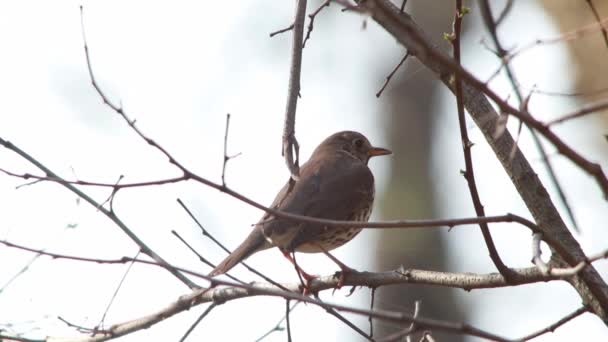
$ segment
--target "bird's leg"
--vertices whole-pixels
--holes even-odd
[[[310,293],[310,287],[312,280],[318,277],[309,274],[304,271],[297,263],[295,259],[295,251],[292,256],[289,251],[281,249],[282,254],[293,264],[300,279],[302,285],[304,289],[304,296]]]
[[[338,289],[342,288],[343,284],[344,285],[346,274],[355,272],[357,271],[353,269],[343,263],[331,254],[325,249],[321,246],[317,245],[322,252],[335,263],[338,265],[341,270],[339,280],[337,286]]]

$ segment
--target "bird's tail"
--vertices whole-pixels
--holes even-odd
[[[210,272],[208,276],[214,276],[224,274],[241,262],[253,254],[262,250],[268,249],[272,246],[265,238],[260,228],[255,228],[250,234],[244,242]]]

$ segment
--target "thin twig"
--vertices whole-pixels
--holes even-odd
[[[306,35],[303,41],[302,47],[304,50],[307,41],[308,41],[313,30],[314,21],[316,17],[325,7],[329,7],[332,0],[325,0],[317,9],[310,14],[308,15],[309,19],[309,24],[307,30]]]
[[[587,105],[580,109],[574,112],[567,114],[561,116],[557,118],[546,123],[545,126],[549,127],[549,126],[565,122],[566,121],[581,117],[592,113],[596,113],[600,111],[606,110],[608,107],[608,99],[604,99],[592,104]]]
[[[514,72],[509,63],[509,59],[504,57],[508,56],[508,52],[503,47],[498,37],[496,23],[493,18],[490,5],[488,0],[483,0],[479,2],[482,16],[492,39],[498,55],[504,65],[504,70],[520,105],[520,111],[527,112],[527,103],[523,96]],[[576,222],[571,207],[553,167],[551,161],[547,156],[545,149],[537,133],[530,125],[526,124],[529,129],[531,135],[534,143],[540,155],[543,156],[543,163],[551,181],[558,192],[558,195],[564,206],[570,214],[570,218],[576,227]]]
[[[584,313],[589,311],[589,307],[583,306],[569,314],[565,316],[556,322],[536,332],[530,334],[516,340],[522,341],[526,341],[531,340],[537,337],[550,332],[554,332],[558,328],[566,323],[583,314]]]
[[[200,222],[183,202],[181,199],[177,199],[177,201],[180,205],[197,225],[201,230],[203,236],[207,237],[228,254],[232,252],[227,248],[208,231]],[[261,278],[270,283],[276,286],[285,290],[280,284],[265,275],[247,264],[243,261],[240,263],[249,271],[257,275]],[[216,267],[212,263],[208,263],[212,268]],[[227,276],[234,279],[235,278],[229,275]]]
[[[113,294],[105,309],[101,319],[98,325],[98,327],[104,328],[103,327],[103,325],[107,314],[125,280],[131,269],[135,263],[134,261],[131,261],[126,269]],[[133,258],[133,260],[136,260],[141,253],[140,249]]]
[[[273,333],[277,331],[283,331],[285,328],[282,327],[282,323],[286,320],[286,315],[285,315],[275,324],[276,325],[260,337],[259,338],[255,340],[255,342],[259,342],[263,340],[268,336]],[[291,305],[290,312],[294,310],[297,305],[301,303],[300,302],[295,302],[292,306]]]
[[[398,284],[423,284],[459,288],[466,290],[503,287],[562,279],[575,274],[573,271],[583,266],[608,257],[608,250],[589,258],[583,263],[571,268],[553,268],[551,274],[542,274],[537,267],[522,268],[513,270],[517,275],[515,283],[507,284],[500,273],[481,274],[465,273],[441,272],[401,268],[397,270],[377,273],[365,272],[355,272],[344,282],[344,286],[362,286],[373,287]],[[124,257],[117,259],[105,259],[81,257],[49,252],[12,243],[0,239],[0,244],[25,251],[49,256],[54,259],[62,259],[100,264],[124,264],[132,262],[153,266],[162,267],[162,265],[154,261]],[[326,277],[316,278],[309,284],[314,292],[335,288],[339,281],[333,274]],[[299,291],[301,283],[295,284],[268,284],[287,291]],[[213,278],[206,275],[179,267],[174,267],[179,271],[189,275],[208,280]],[[216,283],[221,284],[219,280],[213,279]]]
[[[274,37],[275,35],[280,34],[291,30],[295,27],[294,26],[292,23],[291,25],[283,29],[278,30],[270,33],[269,35],[270,37]]]
[[[265,206],[229,188],[224,188],[219,184],[210,181],[186,170],[187,176],[172,178],[164,180],[118,185],[120,187],[137,187],[162,184],[173,183],[180,181],[193,180],[220,191],[240,201],[274,216],[294,221],[339,227],[348,226],[348,227],[372,229],[436,227],[447,227],[451,228],[464,225],[484,223],[496,223],[503,222],[508,223],[515,222],[528,228],[533,232],[539,231],[539,227],[531,221],[523,217],[510,213],[503,215],[480,217],[471,217],[451,219],[446,219],[375,221],[368,222],[335,220],[318,218],[293,214],[273,209]],[[63,184],[80,183],[67,181],[55,175],[47,177],[37,176],[26,174],[22,175],[0,169],[0,171],[15,177],[25,178],[38,177],[46,180]],[[115,185],[106,183],[101,183],[87,182],[87,185],[96,186],[111,187]],[[0,145],[8,147],[13,145],[0,137]],[[189,214],[197,223],[205,235],[206,231],[190,212]],[[228,249],[215,240],[218,245],[228,253],[230,253]],[[551,245],[558,240],[551,240],[549,236],[547,243]],[[183,208],[188,212],[187,208]]]
[[[360,3],[360,11],[366,11],[392,34],[414,55],[425,65],[438,75],[446,85],[451,84],[447,75],[457,74],[472,92],[470,95],[484,94],[492,100],[499,108],[503,112],[513,115],[535,129],[557,148],[557,150],[586,172],[593,176],[596,180],[606,198],[608,198],[608,178],[599,164],[588,160],[565,143],[552,131],[544,127],[544,124],[530,115],[515,108],[488,87],[486,83],[478,79],[435,47],[428,41],[419,27],[408,15],[395,15],[400,11],[389,0],[368,0]],[[484,107],[488,100],[484,98]],[[480,119],[477,112],[475,118]],[[471,100],[471,95],[466,97]],[[478,102],[468,102],[479,104]]]
[[[385,228],[399,228],[442,227],[446,226],[450,228],[457,226],[483,223],[514,222],[522,225],[528,228],[533,232],[539,231],[538,226],[529,220],[517,215],[509,214],[493,216],[464,218],[441,220],[404,220],[377,222],[346,221],[325,219],[293,214],[273,209],[265,206],[237,192],[192,173],[183,167],[181,164],[171,157],[172,162],[187,174],[179,180],[194,180],[207,186],[218,190],[249,205],[280,218],[292,220],[298,222],[303,222],[340,227],[346,226],[350,227],[372,229]],[[551,236],[545,236],[547,243],[561,253],[567,253],[559,241]],[[57,182],[67,187],[71,184],[55,174],[50,174],[47,180]],[[17,148],[13,144],[0,138],[0,144],[10,149]],[[123,185],[132,187],[159,183],[157,182],[144,182],[146,183],[129,184]],[[150,139],[145,137],[146,140],[152,143],[170,156],[167,152]],[[95,183],[94,186],[115,186],[111,184]],[[175,182],[177,178],[172,178],[166,183]],[[76,189],[78,195],[82,193]],[[35,163],[39,164],[35,159]]]
[[[212,303],[212,304],[208,306],[204,312],[198,317],[184,334],[180,340],[178,341],[183,342],[186,340],[186,339],[201,321],[215,308],[217,304],[216,303]]]
[[[596,23],[581,27],[571,31],[563,33],[559,35],[554,37],[544,38],[538,38],[526,44],[524,44],[519,48],[515,50],[510,53],[508,58],[512,60],[524,52],[531,49],[541,45],[548,45],[576,40],[581,38],[588,34],[596,32],[599,30],[605,30],[606,27],[608,27],[608,17]]]
[[[542,233],[534,233],[532,241],[532,262],[535,264],[542,274],[549,274],[550,269],[547,263],[542,260],[542,253],[540,245],[542,238]]]
[[[414,322],[411,322],[409,327],[378,340],[378,342],[389,342],[400,341],[405,337],[409,337],[412,333],[416,332],[416,326]],[[421,301],[417,300],[415,301],[413,317],[418,319],[420,312],[420,305]]]
[[[381,88],[376,94],[376,97],[379,98],[387,86],[394,75],[397,71],[410,55],[408,50],[401,60],[396,66],[389,74],[386,78],[384,83]]]
[[[593,13],[594,17],[599,25],[601,23],[601,19],[600,15],[598,11],[591,0],[586,0],[587,3]],[[601,29],[602,36],[603,34],[604,41],[607,47],[608,47],[608,31],[603,26]]]
[[[195,250],[177,231],[171,229],[171,233],[185,246],[198,257],[201,262],[212,268],[213,268],[217,265],[214,264]],[[237,278],[231,277],[234,281],[239,281]]]
[[[596,89],[586,90],[575,91],[569,92],[561,91],[547,90],[543,90],[536,88],[531,90],[536,94],[547,96],[566,97],[573,97],[586,96],[590,97],[596,95],[603,94],[608,92],[608,87],[601,87]]]
[[[119,176],[113,188],[112,189],[111,193],[105,201],[100,204],[100,206],[104,206],[105,204],[109,202],[109,211],[113,213],[114,213],[114,210],[113,205],[114,199],[117,193],[120,188],[118,187],[117,186],[120,181],[124,178],[124,175],[119,175]]]
[[[467,131],[461,80],[459,76],[455,74],[455,92],[460,133],[463,150],[465,165],[465,169],[463,175],[466,180],[473,205],[477,216],[481,217],[485,216],[485,210],[480,198],[476,183],[471,151],[472,142],[469,139]],[[491,259],[497,269],[508,281],[511,277],[510,269],[502,261],[492,238],[491,233],[487,224],[479,224],[480,228]],[[454,59],[456,63],[461,64],[461,58],[460,47],[462,20],[465,14],[463,7],[462,0],[455,0],[456,6],[454,20],[454,33],[451,41],[453,48]]]
[[[330,306],[324,306],[326,307],[321,306],[326,310],[326,312],[335,317],[339,320],[341,321],[354,331],[369,341],[374,341],[372,337],[368,335],[362,330],[353,323],[347,319],[342,315],[336,311],[337,310]],[[315,299],[320,302],[324,303],[317,294],[314,294]]]
[[[164,265],[167,270],[190,288],[195,288],[198,286],[178,272],[167,262],[149,247],[112,212],[104,208],[90,197],[72,185],[67,183],[59,183],[89,203],[94,207],[99,209],[103,214],[109,218],[133,241],[137,244],[143,253],[149,256],[160,264]],[[85,55],[90,79],[93,86],[104,101],[107,104],[119,113],[123,112],[121,108],[113,105],[101,90],[95,79],[90,60],[89,52],[84,27],[83,7],[80,5],[81,21],[81,27],[83,38]],[[8,142],[0,139],[1,144],[19,154],[45,173],[47,176],[59,178],[56,174],[28,154],[19,149],[15,146]],[[131,122],[131,127],[135,127],[133,122]]]
[[[295,17],[294,21],[291,56],[291,63],[285,114],[282,142],[282,154],[284,158],[292,179],[297,180],[299,177],[299,145],[295,135],[295,124],[297,103],[300,92],[300,85],[302,57],[302,50],[303,32],[306,10],[307,0],[297,0],[296,3]]]
[[[544,238],[550,240],[559,236],[559,241],[554,241],[564,249],[555,252],[561,257],[555,261],[559,267],[575,265],[585,260],[584,252],[576,240],[568,230],[552,202],[544,186],[520,150],[512,161],[507,157],[514,142],[510,134],[504,134],[498,139],[493,139],[494,127],[498,115],[494,106],[504,113],[508,113],[527,123],[540,133],[564,155],[595,178],[604,195],[608,198],[608,179],[601,166],[586,159],[561,140],[553,131],[543,128],[543,124],[530,115],[512,106],[483,82],[466,70],[434,45],[422,28],[409,15],[400,13],[398,7],[388,0],[367,0],[359,3],[359,7],[415,56],[453,92],[453,74],[460,76],[463,83],[463,90],[465,101],[465,107],[475,121],[523,200],[542,231],[547,233]],[[583,301],[589,305],[594,313],[604,320],[608,319],[608,298],[607,285],[594,267],[586,267],[571,284]]]
[[[37,253],[16,273],[0,288],[0,294],[2,294],[7,288],[7,287],[22,275],[29,270],[30,266],[42,255],[41,253]]]
[[[370,292],[371,296],[370,303],[370,310],[371,312],[374,308],[375,300],[375,294],[377,289],[376,287],[372,287]],[[373,338],[373,332],[374,334],[373,327],[373,319],[371,315],[368,318],[370,330],[369,334],[370,338]]]
[[[225,133],[224,137],[223,160],[222,172],[221,176],[222,186],[226,187],[225,176],[226,168],[228,161],[239,156],[242,153],[238,153],[234,155],[230,156],[227,153],[228,136],[229,130],[230,119],[230,115],[231,114],[227,113],[226,118]]]
[[[511,11],[514,0],[508,0],[500,14],[496,20],[496,26],[498,27],[503,21],[509,13]]]
[[[42,171],[48,177],[54,180],[90,204],[117,225],[130,239],[136,243],[143,253],[149,256],[154,260],[161,265],[177,278],[189,287],[194,288],[199,287],[180,273],[171,265],[150,248],[129,228],[125,224],[115,213],[111,212],[103,207],[91,197],[71,184],[65,181],[60,177],[41,163],[35,158],[10,142],[0,138],[0,145],[16,153]]]
[[[285,316],[287,333],[288,342],[292,342],[291,332],[290,315],[291,310],[290,305],[290,300],[286,300]]]
[[[90,328],[75,324],[60,316],[57,316],[57,319],[67,325],[68,327],[73,328],[80,332],[90,334],[105,333],[109,332],[106,330],[94,328]]]

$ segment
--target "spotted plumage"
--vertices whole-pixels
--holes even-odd
[[[367,164],[371,157],[390,154],[389,150],[373,147],[362,134],[350,131],[343,131],[335,134],[324,140],[315,150],[308,161],[301,167],[299,181],[289,180],[276,197],[271,208],[295,214],[334,220],[368,221],[372,209],[374,197],[374,178]],[[265,214],[244,242],[209,274],[216,275],[224,273],[254,253],[273,247],[277,247],[286,252],[296,252],[315,253],[332,250],[348,242],[360,232],[362,228],[328,226],[305,222],[297,222]]]

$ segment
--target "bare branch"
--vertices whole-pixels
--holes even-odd
[[[373,342],[374,340],[369,336],[362,330],[353,323],[347,319],[342,315],[335,310],[332,306],[322,306],[326,311],[329,314],[335,317],[361,336],[369,341]],[[314,298],[320,302],[323,303],[318,295],[318,293],[314,293]]]
[[[268,336],[274,332],[277,331],[282,331],[286,329],[282,327],[282,323],[287,319],[287,315],[284,315],[277,323],[273,328],[268,331],[263,335],[259,338],[255,340],[255,342],[259,342],[263,340]],[[292,312],[295,308],[300,302],[296,302],[290,307],[289,312]]]
[[[399,63],[396,66],[389,74],[386,78],[386,79],[380,90],[376,93],[376,97],[379,98],[387,86],[394,75],[397,71],[410,55],[408,51],[406,53]]]
[[[285,301],[286,305],[286,311],[285,316],[287,332],[288,342],[292,342],[291,332],[290,315],[291,310],[290,305],[290,300],[287,300]]]
[[[562,318],[549,326],[531,334],[525,336],[517,340],[526,341],[531,340],[537,337],[550,332],[554,332],[558,328],[566,323],[583,314],[584,313],[590,310],[584,306],[580,308]]]
[[[415,332],[416,328],[415,324],[413,321],[409,326],[409,327],[388,336],[377,341],[380,342],[387,342],[400,341],[405,337]],[[415,303],[413,317],[416,318],[419,316],[420,310],[420,302],[418,299]]]
[[[10,278],[7,281],[0,289],[0,294],[6,290],[10,284],[11,284],[22,275],[29,270],[30,266],[43,254],[38,253],[32,257],[21,269]]]
[[[482,330],[467,324],[436,320],[409,315],[404,313],[379,310],[372,311],[364,309],[355,308],[339,304],[330,304],[293,292],[282,291],[273,286],[258,283],[248,284],[235,284],[219,280],[217,281],[222,284],[232,286],[227,288],[204,289],[196,290],[189,294],[182,296],[176,301],[164,308],[152,314],[130,321],[114,325],[110,330],[87,336],[83,336],[74,340],[82,342],[104,341],[122,336],[147,327],[199,304],[212,301],[217,304],[244,297],[264,295],[284,298],[313,304],[325,309],[330,308],[334,310],[365,316],[372,315],[374,318],[389,322],[415,324],[422,329],[428,329],[475,336],[496,341],[511,341],[511,340]]]
[[[424,319],[397,313],[374,310],[357,309],[339,305],[325,303],[297,294],[301,288],[301,283],[282,284],[283,291],[270,283],[254,283],[250,284],[236,283],[219,279],[213,279],[217,284],[230,286],[226,288],[200,289],[180,298],[177,302],[158,312],[135,320],[116,325],[104,330],[79,327],[89,333],[94,331],[95,335],[78,339],[82,341],[103,341],[121,336],[148,327],[173,315],[189,309],[193,306],[207,302],[220,303],[245,297],[263,295],[276,296],[288,299],[307,302],[326,308],[369,316],[376,319],[401,323],[414,323],[421,329],[435,329],[470,334],[481,337],[490,338],[488,334],[467,326],[435,321],[430,322]],[[461,288],[466,290],[501,287],[563,279],[568,278],[550,274],[544,274],[536,267],[513,269],[515,282],[507,283],[503,276],[498,273],[482,274],[440,272],[409,269],[401,269],[393,271],[377,273],[363,272],[352,272],[345,281],[345,286],[366,286],[374,288],[381,286],[400,284],[422,284]],[[71,256],[37,250],[0,240],[1,244],[26,251],[50,256],[55,259],[64,259],[102,264],[115,264],[131,262],[163,267],[154,261],[136,259],[125,257],[118,259],[100,259]],[[313,279],[309,285],[312,293],[336,288],[340,280],[334,275]],[[203,279],[211,280],[209,276],[175,266],[178,271]],[[608,257],[608,251],[604,251],[588,261],[590,262]],[[499,341],[507,341],[503,338],[498,338]]]
[[[508,53],[503,47],[498,37],[497,30],[497,26],[493,18],[489,0],[481,0],[479,5],[484,22],[489,32],[495,47],[498,56],[504,66],[504,70],[520,105],[520,112],[529,113],[528,108],[529,97],[525,99],[524,98],[520,88],[515,73],[509,64]],[[575,227],[576,225],[573,212],[565,194],[562,186],[558,179],[550,160],[536,131],[526,122],[526,126],[529,130],[537,150],[542,157],[543,162],[551,181],[558,192],[559,198],[567,209],[567,211]],[[517,144],[514,144],[513,155],[514,155]],[[521,122],[520,124],[518,138],[521,132]],[[608,197],[608,192],[604,194]]]
[[[45,166],[36,159],[10,142],[0,138],[0,144],[19,155],[45,173],[46,177],[53,179],[60,184],[93,206],[117,225],[132,241],[136,243],[143,253],[149,256],[160,264],[182,282],[192,289],[198,286],[176,270],[172,266],[149,247],[129,228],[119,219],[117,215],[101,206],[101,204],[97,202],[92,198],[71,184],[62,180],[59,176]]]
[[[184,334],[180,340],[180,342],[184,342],[191,333],[202,320],[215,308],[217,304],[215,303],[210,304],[205,310],[189,328]]]
[[[507,16],[511,10],[514,2],[514,0],[508,0],[500,14],[496,20],[496,26],[498,27],[503,21]]]
[[[579,39],[584,36],[598,31],[599,30],[605,31],[605,28],[608,27],[608,18],[603,20],[596,23],[579,28],[559,35],[554,37],[546,38],[539,38],[529,43],[525,44],[520,48],[514,51],[509,54],[509,59],[513,59],[517,56],[524,52],[533,48],[540,45],[547,45],[570,41],[574,40]]]
[[[290,172],[292,178],[296,181],[299,177],[299,145],[295,136],[295,123],[297,103],[300,92],[300,80],[301,74],[303,30],[305,18],[307,0],[296,0],[296,7],[293,31],[293,36],[291,56],[291,64],[284,124],[282,143],[282,155],[284,156],[287,167]]]
[[[112,296],[105,309],[101,319],[98,325],[98,327],[102,328],[103,330],[103,325],[107,314],[115,299],[120,289],[131,269],[135,263],[135,262],[131,261],[128,266],[124,273],[115,290]],[[137,259],[141,252],[142,251],[138,251],[133,259],[133,260]]]
[[[541,257],[542,253],[540,245],[542,237],[542,233],[536,233],[533,235],[532,246],[532,254],[533,256],[532,261],[537,267],[542,274],[549,274],[550,267],[543,261]]]
[[[203,235],[208,238],[228,254],[232,252],[227,248],[212,235],[208,230],[204,228],[200,222],[183,202],[179,198],[177,201],[190,217],[197,225],[200,228]],[[285,290],[282,286],[273,280],[244,262],[240,262],[246,269],[255,274],[266,281],[276,286]],[[186,241],[185,241],[180,238],[184,244],[186,244],[202,261],[204,258],[186,243]],[[213,269],[216,265],[209,262],[205,259],[205,261],[203,261]],[[229,274],[226,275],[231,278],[237,280]]]
[[[484,93],[504,112],[513,115],[536,130],[556,147],[559,152],[568,158],[583,170],[594,176],[604,194],[608,199],[608,178],[599,164],[590,162],[562,141],[554,132],[545,128],[543,123],[537,120],[529,114],[511,106],[497,94],[488,88],[488,85],[478,79],[438,49],[428,40],[423,32],[408,14],[402,13],[388,0],[368,0],[360,4],[361,10],[366,12],[407,48],[411,55],[416,56],[420,61],[439,76],[442,81],[453,91],[453,79],[450,75],[457,74],[464,83],[465,107],[469,107],[469,111],[481,127],[494,121],[495,111],[485,97],[481,99]],[[506,144],[510,138],[501,137],[500,144]],[[497,142],[491,140],[490,144],[493,148],[497,146]],[[476,110],[472,110],[472,105],[477,105]],[[508,171],[511,167],[503,164]]]
[[[371,296],[370,303],[370,310],[371,312],[374,308],[375,300],[375,295],[377,288],[375,287],[371,287],[370,296]],[[370,338],[373,338],[373,332],[374,334],[373,325],[373,319],[371,315],[368,317],[369,325],[369,334]]]
[[[598,24],[601,24],[601,18],[598,11],[591,0],[586,0],[586,1],[594,16]],[[604,41],[607,47],[608,47],[608,34],[607,30],[603,27],[601,29],[602,36],[603,34]]]
[[[222,186],[226,186],[225,178],[225,174],[226,168],[228,161],[239,156],[241,154],[240,153],[230,156],[227,154],[227,150],[228,136],[230,119],[230,115],[229,112],[226,116],[226,123],[225,127],[224,144],[223,152],[224,154],[223,158],[222,175],[221,173]]]
[[[305,48],[306,43],[310,37],[311,34],[313,29],[314,21],[316,17],[325,7],[329,7],[331,0],[325,0],[319,7],[308,16],[309,18],[309,24],[307,30],[306,36],[303,41],[302,48]]]
[[[455,75],[454,79],[457,110],[460,132],[465,164],[465,168],[463,175],[467,183],[472,202],[477,216],[481,217],[485,216],[485,211],[480,198],[476,183],[472,159],[471,149],[472,143],[469,139],[467,131],[461,80],[459,76]],[[490,257],[493,263],[500,273],[509,281],[511,272],[501,259],[493,240],[487,224],[483,223],[479,225]],[[452,41],[454,59],[460,66],[461,62],[460,46],[462,21],[465,14],[463,7],[462,0],[455,0],[456,5],[453,26],[454,31]]]
[[[385,29],[424,65],[437,75],[450,90],[454,91],[453,74],[459,76],[463,85],[463,95],[465,107],[478,126],[504,168],[543,233],[545,239],[556,239],[563,249],[557,252],[556,261],[559,267],[571,267],[585,260],[585,254],[576,240],[568,230],[552,202],[547,191],[523,154],[518,149],[513,159],[508,157],[514,143],[510,133],[506,132],[496,139],[493,136],[498,115],[488,99],[491,99],[502,112],[515,116],[535,129],[554,145],[560,153],[565,155],[582,169],[594,176],[604,194],[608,197],[608,179],[599,165],[588,161],[566,144],[550,130],[544,128],[544,124],[534,118],[529,114],[511,106],[485,84],[455,62],[432,44],[429,38],[407,13],[400,13],[399,9],[390,0],[366,0],[358,5],[365,11],[381,26]],[[585,267],[571,283],[581,297],[599,317],[608,322],[608,286],[593,267]],[[549,243],[550,247],[554,248],[553,244]]]
[[[287,32],[293,29],[294,28],[294,24],[291,24],[291,25],[283,29],[278,30],[270,33],[269,35],[270,37],[274,37],[274,36],[282,33]]]
[[[586,106],[576,111],[569,114],[566,114],[557,118],[546,123],[545,126],[549,127],[549,126],[565,122],[566,121],[581,117],[586,115],[608,109],[608,99],[605,99]]]

